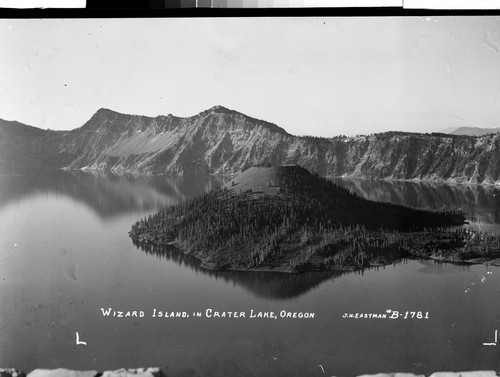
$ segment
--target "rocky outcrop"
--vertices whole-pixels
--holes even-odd
[[[26,375],[25,373],[13,368],[0,368],[0,377],[26,377]]]
[[[0,170],[26,166],[39,167],[48,166],[72,169],[103,169],[151,175],[166,174],[202,173],[235,175],[254,165],[272,164],[276,165],[297,164],[325,176],[345,176],[375,179],[442,181],[461,183],[500,184],[500,134],[477,136],[392,132],[363,136],[326,138],[293,136],[274,124],[253,118],[221,106],[216,106],[192,117],[180,118],[172,115],[153,117],[123,114],[102,108],[80,128],[70,131],[46,131],[13,122],[0,121]]]
[[[155,368],[149,367],[151,368],[147,368],[127,369],[123,368],[116,370],[110,371],[106,371],[102,373],[102,377],[161,377],[162,373],[159,368]]]
[[[70,370],[62,368],[56,369],[36,369],[29,373],[27,377],[96,377],[100,373],[94,370],[88,371],[84,371]]]

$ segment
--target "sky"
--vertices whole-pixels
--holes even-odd
[[[0,19],[0,118],[17,121],[45,129],[70,130],[81,126],[101,107],[129,114],[191,116],[216,105],[221,105],[276,124],[292,134],[322,136],[366,134],[394,130],[417,132],[435,132],[451,127],[500,127],[500,17],[444,16],[438,17],[256,18],[114,19]]]

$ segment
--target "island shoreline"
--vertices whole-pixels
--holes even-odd
[[[396,258],[391,259],[383,258],[386,260],[377,259],[377,263],[371,264],[361,267],[353,266],[344,268],[332,266],[323,268],[323,269],[315,267],[309,269],[299,270],[294,270],[293,268],[277,267],[273,268],[264,266],[253,268],[229,267],[219,268],[205,264],[203,259],[185,249],[176,241],[164,243],[148,242],[141,242],[138,237],[133,235],[131,230],[128,235],[137,243],[142,246],[151,246],[159,248],[172,247],[184,255],[194,259],[199,263],[199,267],[207,271],[230,272],[236,271],[243,272],[260,272],[297,274],[309,272],[351,272],[367,270],[383,267],[405,260],[429,260],[438,263],[469,266],[474,265],[480,265],[500,267],[500,258],[475,258],[468,260],[460,260],[456,258],[449,258],[434,256],[415,255],[410,253]]]

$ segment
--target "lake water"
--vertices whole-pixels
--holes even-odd
[[[375,270],[343,274],[327,273],[289,274],[204,271],[196,262],[173,249],[160,251],[136,248],[126,233],[135,221],[161,207],[220,186],[223,181],[213,177],[142,177],[107,175],[94,173],[54,171],[0,176],[0,365],[28,371],[35,368],[57,368],[109,370],[124,367],[160,366],[167,376],[351,376],[364,373],[400,371],[427,373],[438,370],[500,369],[500,347],[482,345],[494,341],[496,328],[500,330],[500,269],[483,266],[460,266],[413,259]],[[462,207],[476,227],[493,231],[500,230],[499,189],[493,188],[379,182],[354,180],[340,182],[367,197],[429,208],[439,208],[444,205]],[[386,311],[420,311],[425,318],[367,319],[344,318],[345,314],[368,313],[392,315]],[[144,311],[144,318],[103,317],[101,308],[122,311]],[[151,317],[155,311],[186,312],[190,318]],[[245,312],[245,318],[213,318],[214,311]],[[279,318],[281,312],[314,313],[314,319]],[[278,313],[278,319],[249,318],[252,310]],[[86,344],[76,345],[76,331]]]

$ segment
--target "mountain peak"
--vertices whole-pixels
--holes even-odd
[[[240,117],[244,117],[245,119],[254,123],[255,124],[262,125],[268,129],[273,132],[279,133],[283,135],[290,136],[284,129],[280,127],[273,123],[264,120],[258,119],[238,111],[227,108],[221,105],[216,105],[207,110],[203,111],[198,115],[204,116],[212,114],[216,114],[231,115]]]
[[[200,113],[200,114],[204,115],[209,114],[226,114],[241,115],[245,115],[235,110],[230,109],[221,105],[216,105],[212,107]]]
[[[208,110],[215,112],[234,112],[236,111],[227,108],[221,105],[216,105],[211,108]]]
[[[91,117],[89,120],[89,121],[94,120],[94,121],[98,119],[107,118],[114,115],[124,115],[108,108],[99,108]]]
[[[101,115],[118,114],[122,114],[118,112],[108,108],[99,108],[94,115]]]

